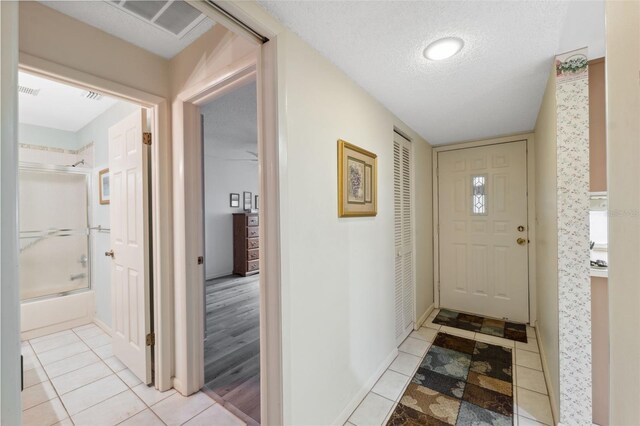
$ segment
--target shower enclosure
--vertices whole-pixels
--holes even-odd
[[[90,288],[91,265],[89,216],[90,218],[89,204],[91,189],[91,171],[73,167],[49,166],[22,163],[20,167],[19,180],[20,278],[21,302],[27,302],[82,292]]]

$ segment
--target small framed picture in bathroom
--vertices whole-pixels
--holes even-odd
[[[103,205],[110,204],[110,189],[109,168],[99,171],[99,202]]]

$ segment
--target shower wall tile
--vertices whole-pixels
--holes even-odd
[[[19,144],[19,161],[24,162],[35,163],[49,165],[69,166],[79,161],[84,160],[85,164],[78,167],[92,168],[94,160],[94,150],[93,143],[90,143],[78,150],[67,150],[63,149],[29,144]]]

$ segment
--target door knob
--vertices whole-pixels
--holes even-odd
[[[115,256],[114,257],[114,252],[111,248],[111,250],[105,252],[105,256],[114,258]]]
[[[522,245],[522,246],[526,245],[527,241],[526,239],[522,238],[518,238],[516,241],[518,245]]]

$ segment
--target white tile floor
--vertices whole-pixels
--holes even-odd
[[[144,384],[113,355],[110,337],[94,324],[88,325],[22,342],[22,353],[24,357],[24,390],[22,394],[23,425],[89,425],[93,426],[106,425],[206,425],[233,426],[246,424],[202,392],[184,398],[173,389],[162,393]]]
[[[553,426],[553,421],[550,403],[542,369],[539,350],[534,329],[527,326],[528,343],[524,344],[510,340],[438,325],[432,322],[439,311],[435,310],[419,330],[413,332],[399,347],[399,354],[379,380],[352,414],[345,426],[376,426],[386,424],[409,382],[434,339],[438,331],[445,332],[492,344],[502,345],[513,349],[514,393],[514,426],[546,425]]]

